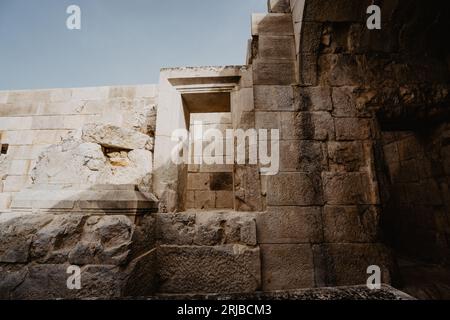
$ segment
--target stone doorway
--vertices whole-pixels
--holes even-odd
[[[232,129],[231,112],[215,112],[211,113],[194,113],[190,115],[190,120],[189,163],[187,172],[186,209],[199,209],[203,210],[218,209],[234,209],[234,184],[233,180],[234,164],[234,159],[230,159],[226,152],[226,130]],[[199,136],[193,133],[200,132],[204,134],[212,130],[216,130],[221,133],[224,138],[222,141],[223,148],[214,150],[214,159],[208,159],[203,152],[205,148],[212,144],[214,140],[205,140],[205,137]]]
[[[155,139],[155,153],[153,177],[153,191],[160,201],[160,212],[183,212],[189,209],[204,210],[224,209],[229,210],[235,210],[234,183],[234,161],[229,165],[198,163],[190,164],[189,156],[199,156],[186,145],[182,153],[184,158],[182,163],[177,164],[172,161],[172,151],[179,146],[179,141],[173,140],[172,134],[178,130],[192,132],[195,121],[201,121],[206,129],[218,129],[222,132],[235,127],[236,108],[246,102],[239,98],[242,67],[229,66],[231,67],[207,67],[175,68],[162,70],[159,88],[159,101]],[[184,142],[196,142],[192,139]]]

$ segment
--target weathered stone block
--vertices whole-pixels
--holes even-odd
[[[323,201],[322,196],[321,180],[319,176],[315,174],[297,173],[281,173],[277,175],[268,177],[268,187],[267,202],[268,206],[292,206],[301,205],[306,206],[321,205]]]
[[[319,82],[325,84],[332,86],[345,86],[352,85],[356,86],[363,83],[364,76],[362,73],[362,58],[354,55],[338,54],[328,54],[319,56],[318,65],[319,70],[321,70]]]
[[[330,243],[335,243],[374,242],[378,241],[379,221],[380,216],[377,208],[373,206],[325,206],[323,216],[323,226],[325,242]]]
[[[30,252],[30,248],[33,238],[34,233],[52,220],[51,216],[45,215],[27,215],[15,214],[0,222],[0,262],[5,263],[27,263],[29,260]]]
[[[107,216],[103,217],[92,217],[88,218],[84,227],[83,234],[79,241],[71,251],[69,255],[69,262],[76,265],[98,264],[109,265],[122,265],[127,262],[128,255],[130,251],[131,242],[134,226],[130,219],[125,216]]]
[[[179,245],[206,245],[211,246],[225,244],[240,244],[253,246],[256,245],[256,223],[252,214],[241,214],[233,212],[197,212],[191,211],[187,213],[167,214],[157,214],[157,237],[162,244]]]
[[[255,121],[256,129],[263,129],[267,130],[272,129],[276,129],[280,130],[280,113],[276,112],[259,112],[259,111],[255,113]],[[270,136],[270,131],[268,134],[269,138]]]
[[[127,297],[142,297],[154,294],[157,289],[157,281],[156,277],[157,265],[157,249],[154,249],[133,260],[127,268],[127,276],[120,296]]]
[[[333,107],[331,99],[331,88],[324,86],[320,86],[318,87],[294,87],[294,93],[295,105],[298,110],[307,111],[332,111]]]
[[[8,156],[4,154],[0,154],[0,180],[4,180],[7,176],[11,161],[10,156]]]
[[[238,211],[258,211],[262,210],[262,199],[261,184],[259,170],[258,166],[242,165],[235,165],[234,180],[235,188],[234,186],[235,194],[235,209]]]
[[[393,268],[393,261],[391,253],[386,247],[380,244],[327,244],[329,245],[315,246],[314,254],[316,255],[315,260],[322,261],[323,265],[317,265],[316,269],[321,269],[325,271],[326,275],[325,286],[365,285],[368,277],[367,268],[372,265],[376,265],[380,267],[382,272],[382,283],[391,283]]]
[[[246,111],[239,114],[232,116],[236,116],[233,120],[233,128],[236,129],[241,129],[246,130],[255,128],[255,112],[253,111],[246,112]]]
[[[268,2],[268,6],[269,12],[274,13],[290,13],[290,1],[288,0],[269,0]]]
[[[256,223],[253,215],[248,213],[244,214],[239,214],[234,212],[226,213],[217,213],[219,212],[206,213],[198,212],[196,218],[196,233],[194,239],[194,245],[210,245],[233,244],[240,244],[254,246],[257,244],[256,229]]]
[[[152,150],[154,142],[149,136],[136,131],[118,127],[109,125],[90,124],[85,126],[83,129],[83,135],[82,139],[86,142],[96,143],[105,147],[129,150],[142,149]]]
[[[17,286],[22,283],[27,275],[27,270],[24,265],[18,264],[2,264],[0,267],[0,299],[4,300],[8,300],[13,299],[12,293]]]
[[[332,91],[333,107],[334,105],[333,115],[336,117],[367,117],[371,116],[370,112],[366,108],[364,101],[364,97],[362,92],[357,87],[349,86],[342,87],[334,87]]]
[[[335,135],[334,123],[331,115],[327,112],[285,112],[281,114],[281,139],[285,140],[288,139],[321,140],[333,139]]]
[[[306,172],[317,172],[327,168],[327,159],[326,155],[325,144],[320,142],[300,140],[287,140],[285,141],[280,141],[280,171],[285,172],[299,171]]]
[[[208,173],[192,173],[188,175],[187,189],[190,190],[209,190],[210,188],[210,174]]]
[[[310,244],[269,244],[265,245],[261,245],[262,265],[263,291],[284,290],[306,288],[310,288],[315,286],[313,256]]]
[[[234,195],[233,191],[216,191],[215,209],[216,208],[234,208]]]
[[[204,209],[212,209],[216,207],[216,202],[215,204],[216,198],[216,193],[213,191],[195,191],[195,208]]]
[[[254,87],[255,110],[272,111],[294,111],[295,109],[294,103],[293,90],[292,86],[278,86],[274,85],[270,86],[258,85]]]
[[[21,300],[44,299],[74,299],[85,298],[109,299],[121,297],[123,275],[117,267],[113,266],[86,266],[81,269],[82,285],[82,290],[69,290],[67,287],[67,269],[69,265],[59,264],[43,264],[41,265],[32,265],[27,268],[27,275],[24,279],[11,294],[11,298]]]
[[[230,125],[232,122],[232,117],[235,118],[237,114],[239,114],[245,111],[247,112],[254,111],[254,97],[253,88],[249,87],[243,88],[242,87],[237,91],[231,92],[231,108],[232,108],[229,121]],[[222,117],[221,122],[224,121]]]
[[[268,14],[252,14],[252,35],[278,35],[276,36],[284,35],[288,35],[292,36],[294,35],[293,31],[292,18],[291,14],[273,13]]]
[[[373,120],[369,119],[355,118],[335,118],[336,132],[336,139],[341,141],[350,140],[364,140],[373,138],[375,134],[375,130],[373,126]]]
[[[299,59],[300,71],[299,75],[300,79],[300,85],[317,86],[318,84],[318,77],[317,54],[313,53],[314,54],[304,54],[300,55]]]
[[[22,300],[43,299],[56,299],[67,298],[73,296],[73,290],[72,292],[68,289],[66,284],[67,278],[67,269],[68,265],[54,265],[44,264],[32,265],[34,266],[25,267],[21,270],[15,272],[16,278],[19,274],[20,271],[25,273],[22,278],[20,283],[16,283],[15,287],[10,289],[10,298]],[[11,273],[10,277],[14,275]]]
[[[217,247],[168,246],[164,245],[158,251],[158,267],[159,290],[162,293],[220,293],[243,292],[253,292],[259,289],[261,285],[260,260],[259,248],[252,248],[240,245],[217,246]]]
[[[330,170],[335,171],[351,172],[356,171],[360,171],[367,167],[364,150],[362,143],[358,141],[352,142],[328,142],[328,155],[330,162]]]
[[[258,243],[262,244],[305,243],[318,243],[323,241],[321,215],[321,208],[317,207],[269,207],[266,213],[257,214],[256,217],[258,236]]]
[[[168,244],[189,245],[193,243],[195,232],[195,228],[196,214],[190,212],[188,213],[164,213],[156,215],[156,236],[158,240],[162,241],[162,243]]]
[[[47,263],[51,264],[56,263],[60,263],[64,264],[68,259],[69,253],[77,243],[81,237],[82,229],[84,222],[83,216],[79,215],[62,215],[60,216],[49,216],[53,219],[49,223],[35,233],[30,249],[31,256],[33,260],[37,260],[41,263]]]
[[[290,85],[295,84],[296,80],[295,65],[294,61],[290,62],[277,62],[273,63],[265,62],[254,62],[253,69],[253,76],[255,85]]]
[[[258,59],[266,60],[295,60],[296,56],[295,50],[294,37],[290,36],[281,37],[279,36],[260,36],[258,39]]]
[[[326,204],[335,205],[373,204],[378,204],[378,195],[373,191],[375,182],[370,179],[367,173],[327,173],[323,173],[324,196]]]

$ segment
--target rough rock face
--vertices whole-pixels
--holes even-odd
[[[11,217],[0,222],[1,233],[0,238],[0,263],[24,263],[33,262],[51,264],[59,264],[67,262],[77,265],[97,264],[122,265],[129,261],[133,237],[137,228],[127,216],[106,216],[66,215],[36,214],[11,214]],[[152,232],[153,225],[146,224],[147,231]],[[151,240],[146,247],[152,247]],[[135,255],[140,253],[135,251]]]
[[[95,124],[89,124],[84,127],[82,137],[83,141],[96,143],[108,148],[114,148],[127,150],[142,149],[153,150],[153,144],[154,146],[153,138],[137,131],[111,125]]]
[[[32,173],[33,184],[72,184],[87,185],[110,184],[114,185],[129,184],[142,185],[146,192],[150,192],[153,154],[145,149],[151,138],[141,133],[123,129],[117,130],[124,135],[131,133],[126,140],[119,141],[118,137],[110,139],[105,137],[104,141],[100,138],[104,132],[104,127],[93,126],[89,125],[85,132],[90,132],[86,140],[96,140],[97,143],[88,142],[75,137],[71,137],[56,145],[51,146],[41,154]],[[115,147],[119,147],[127,150],[104,154],[102,147],[111,146],[111,143],[116,143]],[[95,134],[94,127],[99,129],[102,134]],[[135,147],[142,147],[142,149],[135,149]]]
[[[143,217],[139,223],[135,225],[127,216],[101,216],[33,214],[11,214],[0,221],[0,298],[39,299],[52,298],[101,297],[105,298],[120,297],[127,290],[128,294],[137,295],[153,290],[152,280],[154,268],[152,262],[154,244],[153,240],[154,219],[150,216]],[[67,268],[70,264],[80,266],[82,270],[82,291],[72,291],[67,289]],[[144,277],[148,279],[146,283],[134,282]],[[141,270],[136,274],[135,269]]]
[[[46,151],[42,153],[38,159],[35,167],[32,172],[32,179],[35,184],[64,183],[95,184],[102,174],[106,174],[107,166],[107,160],[102,152],[100,144],[86,143],[72,139],[68,139],[57,145],[50,146]]]

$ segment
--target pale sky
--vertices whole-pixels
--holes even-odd
[[[267,0],[0,0],[0,90],[34,89],[45,88],[158,83],[159,69],[163,67],[214,65],[234,65],[245,64],[247,41],[250,37],[251,12],[267,12]],[[81,8],[81,30],[67,30],[66,21],[69,16],[66,12],[67,7],[73,4]]]

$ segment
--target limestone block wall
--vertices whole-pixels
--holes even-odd
[[[2,147],[0,170],[1,179],[0,186],[0,209],[7,209],[14,194],[22,189],[31,182],[30,173],[34,166],[39,155],[49,146],[58,143],[71,132],[81,129],[85,124],[94,123],[109,124],[136,130],[150,135],[154,134],[156,118],[156,107],[158,91],[156,85],[109,87],[20,91],[0,91],[0,143]]]
[[[289,289],[303,287],[344,285],[365,283],[367,267],[372,264],[380,266],[383,273],[383,281],[391,282],[392,260],[388,249],[380,243],[380,200],[376,161],[376,155],[379,131],[374,115],[361,112],[352,100],[350,86],[360,85],[344,65],[336,73],[337,80],[324,74],[319,79],[320,72],[326,72],[331,68],[327,65],[318,68],[318,55],[321,49],[320,38],[311,38],[310,27],[321,35],[324,21],[329,21],[328,13],[334,14],[336,10],[323,11],[324,19],[311,16],[306,20],[302,9],[304,2],[269,1],[269,15],[253,15],[253,26],[252,65],[254,110],[247,111],[248,118],[240,117],[242,123],[254,121],[256,129],[280,129],[280,172],[273,176],[260,176],[262,211],[257,217],[257,229],[262,259],[262,290]],[[317,9],[314,0],[309,8]]]

